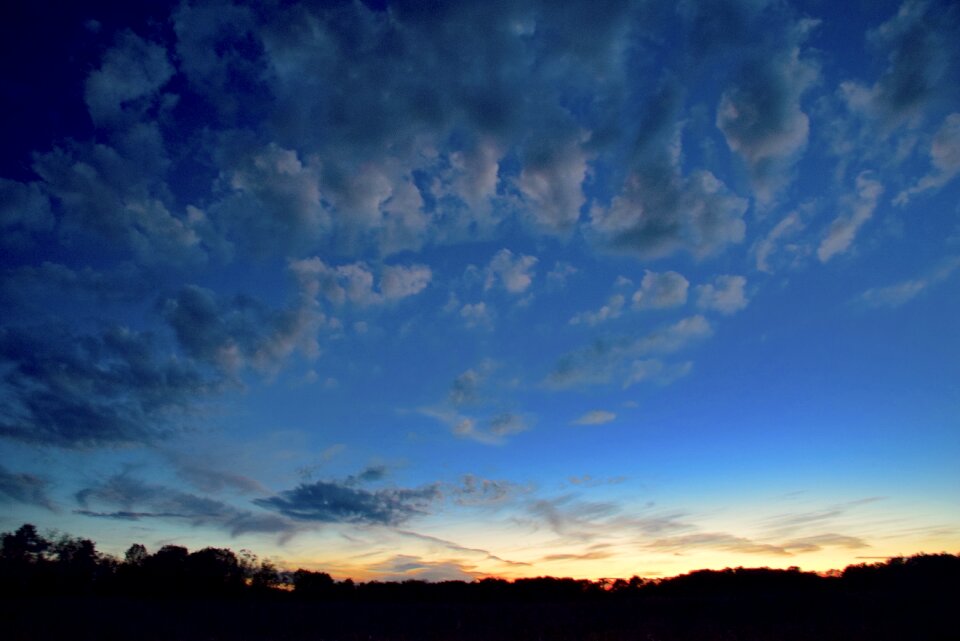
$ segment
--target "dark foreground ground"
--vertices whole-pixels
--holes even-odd
[[[0,608],[0,637],[11,641],[52,639],[200,641],[229,640],[405,641],[568,640],[600,641],[773,640],[932,640],[955,641],[960,638],[959,604],[951,598],[891,599],[837,595],[798,603],[760,596],[748,601],[714,596],[707,598],[653,598],[564,603],[537,602],[515,603],[411,603],[305,602],[290,598],[240,599],[127,598],[116,596],[6,598]]]

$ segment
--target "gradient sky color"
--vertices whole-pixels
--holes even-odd
[[[12,3],[3,8],[0,185],[0,530],[28,522],[90,538],[118,554],[130,544],[245,547],[291,568],[306,567],[356,579],[672,575],[700,567],[767,566],[824,570],[891,555],[960,550],[960,7],[954,3],[727,0],[712,2],[355,2]]]

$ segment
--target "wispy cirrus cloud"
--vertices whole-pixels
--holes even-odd
[[[601,339],[582,349],[567,353],[559,359],[544,382],[548,387],[560,389],[583,385],[593,385],[607,383],[616,378],[627,381],[631,378],[629,371],[631,363],[652,355],[663,355],[677,352],[698,341],[706,338],[713,333],[710,324],[702,315],[695,315],[680,320],[670,325],[637,338]]]
[[[48,493],[49,488],[51,484],[49,480],[33,474],[12,472],[0,464],[0,501],[8,503],[17,503],[40,506],[54,511],[54,505]]]
[[[284,537],[292,536],[297,529],[295,524],[288,519],[273,514],[242,509],[218,500],[161,485],[145,482],[128,472],[114,475],[102,482],[78,491],[74,497],[81,508],[74,512],[90,517],[130,521],[154,519],[185,522],[193,526],[213,526],[227,531],[233,536],[257,532],[278,534]]]
[[[854,302],[871,308],[893,308],[901,306],[907,303],[931,288],[948,279],[960,265],[960,257],[954,257],[945,261],[936,269],[918,278],[904,280],[890,285],[867,289],[855,298]]]

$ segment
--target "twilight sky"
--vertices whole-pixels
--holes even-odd
[[[17,3],[0,10],[0,140],[0,531],[28,522],[95,539],[102,550],[119,553],[132,542],[246,548],[286,564],[357,579],[670,575],[702,567],[761,566],[826,569],[890,555],[960,550],[960,26],[960,6],[947,1],[487,2],[357,2],[345,2]]]

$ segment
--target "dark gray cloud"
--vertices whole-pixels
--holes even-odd
[[[490,507],[503,505],[511,502],[518,497],[531,492],[532,487],[505,480],[488,479],[468,474],[461,479],[461,484],[453,486],[450,490],[451,495],[455,497],[456,502],[461,505]]]
[[[75,268],[59,263],[45,261],[37,265],[29,265],[0,271],[0,302],[7,305],[9,322],[16,318],[34,320],[62,307],[67,301],[74,305],[86,304],[99,307],[106,303],[132,303],[141,301],[149,295],[151,285],[150,278],[131,264],[122,264],[110,270],[96,270],[89,267]]]
[[[297,527],[289,521],[274,514],[253,512],[232,506],[221,501],[142,481],[128,473],[121,473],[111,477],[104,482],[77,492],[75,497],[81,508],[76,512],[87,516],[123,520],[159,519],[184,521],[194,526],[214,526],[225,530],[234,536],[254,532],[275,533],[283,535],[291,535]]]
[[[666,383],[684,373],[690,366],[668,366],[656,359],[645,358],[651,355],[671,354],[713,334],[710,324],[703,316],[693,315],[637,338],[625,337],[601,338],[584,347],[565,354],[558,361],[544,382],[549,387],[558,389],[607,383],[619,378],[626,386],[651,376],[638,376],[638,363],[641,370]]]
[[[213,292],[201,287],[189,285],[182,288],[175,297],[166,300],[163,306],[163,314],[173,330],[181,347],[191,357],[213,365],[230,374],[238,374],[244,367],[252,367],[265,372],[274,371],[285,359],[298,350],[308,356],[315,356],[318,350],[316,334],[326,320],[314,301],[304,298],[290,308],[275,310],[267,307],[255,299],[243,295],[223,300]]]
[[[649,165],[633,171],[608,207],[595,206],[591,213],[591,229],[602,243],[616,250],[635,253],[648,258],[664,257],[682,250],[699,257],[715,253],[725,246],[743,241],[746,228],[743,218],[749,202],[733,193],[711,172],[703,170],[686,175],[672,161],[659,165]]]
[[[0,436],[37,444],[70,447],[133,444],[151,442],[182,428],[196,410],[198,401],[218,387],[217,383],[189,364],[163,352],[151,335],[117,327],[95,334],[79,334],[60,326],[0,329],[0,362],[3,366],[0,393],[5,408],[0,421]]]
[[[376,525],[398,525],[427,512],[432,504],[441,498],[439,484],[433,484],[411,489],[403,488],[388,488],[368,490],[344,482],[318,481],[311,483],[304,483],[291,490],[283,491],[271,497],[254,500],[255,505],[278,512],[287,517],[301,521],[311,521],[327,523],[346,523]]]
[[[744,65],[733,85],[722,94],[717,111],[716,125],[723,133],[730,148],[741,156],[747,164],[755,192],[760,202],[769,202],[786,181],[791,162],[806,145],[809,132],[809,117],[802,111],[800,101],[803,94],[818,78],[818,70],[814,63],[799,58],[799,49],[794,46],[772,55],[768,53]],[[801,34],[810,27],[802,23]]]
[[[960,48],[956,35],[960,27],[960,7],[950,2],[908,0],[903,3],[895,16],[867,34],[867,41],[877,54],[886,58],[887,66],[877,81],[870,87],[856,82],[843,83],[841,89],[849,105],[855,109],[861,109],[880,119],[890,128],[919,118],[930,105],[939,102],[943,103],[956,98],[958,89],[954,79],[960,75]]]
[[[100,67],[88,76],[85,89],[85,98],[92,120],[99,125],[109,124],[122,116],[124,112],[144,110],[147,106],[146,102],[173,76],[174,70],[168,59],[166,49],[161,45],[147,41],[130,31],[126,31],[118,35],[115,45],[105,53]]]
[[[0,464],[0,502],[13,502],[41,506],[53,510],[53,504],[48,495],[49,481],[33,474],[12,472]]]
[[[53,230],[55,220],[48,198],[36,183],[26,183],[0,178],[0,246],[8,250],[24,250],[33,247],[35,234]]]

